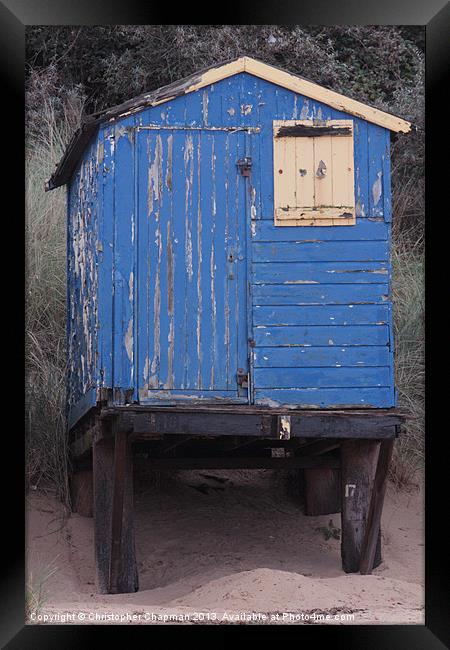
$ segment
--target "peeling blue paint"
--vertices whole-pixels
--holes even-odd
[[[360,406],[383,407],[394,406],[392,312],[390,292],[391,209],[389,131],[245,73],[241,73],[202,89],[102,126],[84,155],[70,183],[68,197],[68,335],[69,369],[68,402],[75,419],[93,404],[92,391],[114,389],[136,402],[174,403],[178,401],[203,400],[311,407]],[[356,225],[332,227],[275,227],[273,220],[272,120],[284,119],[350,119],[354,124]],[[242,176],[235,163],[246,155],[252,158],[251,176]],[[249,390],[237,387],[237,369],[251,373]]]

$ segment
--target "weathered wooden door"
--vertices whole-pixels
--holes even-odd
[[[245,375],[248,371],[246,246],[248,229],[246,180],[236,162],[244,157],[249,135],[242,130],[139,127],[136,140],[138,167],[138,276],[137,280],[138,340],[138,384],[140,402],[155,400],[163,404],[189,400],[248,402],[248,393]]]

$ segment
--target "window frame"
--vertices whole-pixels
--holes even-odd
[[[274,226],[332,226],[355,225],[356,221],[355,194],[354,119],[327,120],[273,120]],[[308,175],[309,192],[304,188],[305,193],[311,195],[311,176],[313,179],[313,198],[305,199],[310,205],[298,205],[297,192],[300,182],[296,174],[300,172],[298,154],[304,144],[305,158],[308,158],[304,177]],[[319,168],[322,157],[316,155],[316,145],[319,152],[326,150],[332,165],[325,185],[318,187],[326,189],[325,196],[331,195],[331,202],[327,204],[316,204],[317,186],[326,176],[328,170],[325,165],[323,176],[319,177]],[[339,190],[336,194],[345,195],[345,203],[336,204],[333,200],[333,179],[340,175]],[[292,178],[295,183],[294,200],[296,205],[286,207],[286,195],[290,193],[292,201]],[[334,167],[340,164],[340,159],[347,168],[342,175],[342,167]],[[294,170],[288,168],[294,155],[295,150]],[[333,152],[333,141],[338,145]],[[295,143],[293,147],[286,147],[291,142]],[[299,141],[304,138],[301,146]],[[281,177],[286,170],[288,173]],[[321,158],[320,163],[316,158]]]

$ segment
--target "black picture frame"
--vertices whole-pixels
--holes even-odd
[[[446,205],[443,193],[448,185],[439,174],[434,173],[433,162],[439,158],[442,144],[446,89],[445,78],[449,66],[450,9],[444,0],[427,1],[385,0],[374,3],[351,0],[344,4],[318,0],[303,2],[300,7],[291,2],[260,0],[257,11],[248,3],[229,2],[220,17],[224,24],[245,24],[256,21],[262,24],[390,24],[426,26],[426,140],[427,162],[426,189],[427,225],[438,219]],[[436,439],[446,437],[446,424],[439,421],[446,404],[443,394],[430,387],[428,374],[438,334],[430,334],[431,312],[428,293],[438,256],[427,255],[426,271],[427,301],[427,351],[426,528],[425,557],[426,579],[426,625],[302,626],[302,633],[314,627],[320,627],[318,634],[325,643],[325,633],[334,648],[433,650],[449,646],[448,609],[449,605],[446,519],[447,511],[445,456]],[[0,59],[5,91],[3,100],[4,120],[13,144],[8,146],[8,163],[3,183],[16,202],[16,213],[24,192],[24,123],[25,29],[27,25],[45,25],[144,24],[162,22],[170,15],[170,7],[164,17],[162,10],[150,13],[151,6],[132,0],[125,2],[88,0],[3,0],[0,4],[0,33],[4,54]],[[1,645],[11,649],[91,646],[104,626],[24,626],[24,607],[25,552],[24,543],[24,445],[19,424],[15,431],[4,417],[4,465],[11,469],[3,502],[7,524],[3,531],[3,578],[1,584]],[[255,626],[202,626],[202,632],[230,640],[239,629],[244,639],[257,631]],[[286,629],[297,634],[298,626],[286,628],[264,626],[263,635],[284,634]],[[136,640],[136,627],[128,626],[126,630],[128,646]],[[16,214],[14,222],[19,242],[25,229]],[[177,8],[175,12],[182,25],[188,8]],[[427,230],[427,249],[432,249],[433,227]],[[18,246],[13,266],[20,271],[20,250]],[[197,626],[177,627],[178,633],[189,633]],[[159,628],[168,641],[173,628]],[[20,320],[24,310],[19,308],[14,312]],[[194,17],[190,13],[186,23],[195,23]],[[13,363],[19,365],[17,353]],[[437,419],[432,430],[431,420]],[[14,281],[13,290],[19,291]],[[21,330],[19,323],[15,335]]]

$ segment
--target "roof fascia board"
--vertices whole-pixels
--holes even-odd
[[[296,76],[249,57],[244,57],[244,67],[245,71],[261,78],[328,105],[332,107],[396,132],[409,132],[411,128],[410,122],[375,108],[309,81]]]

